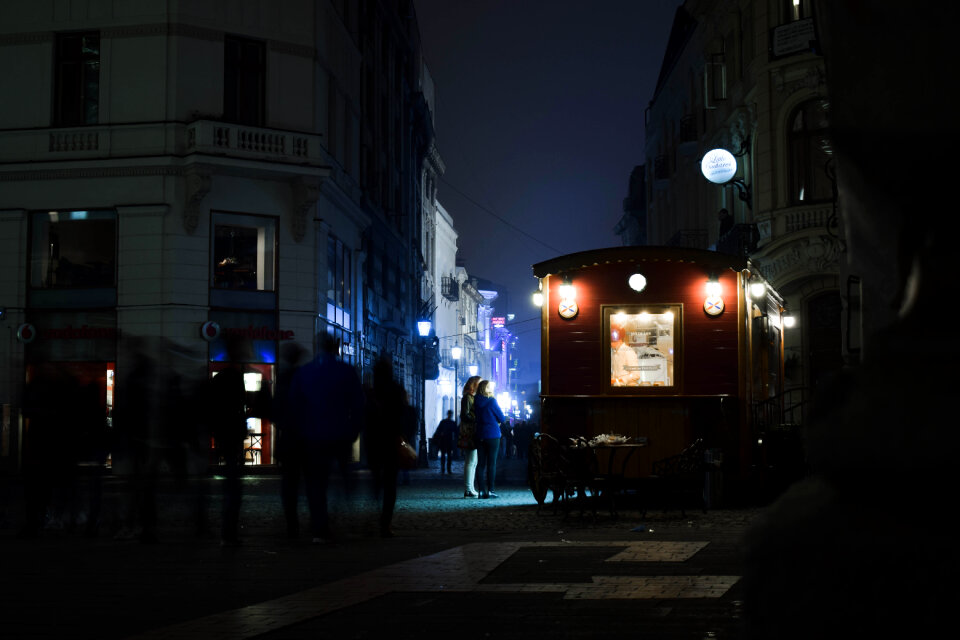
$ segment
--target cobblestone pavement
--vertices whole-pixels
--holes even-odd
[[[5,550],[0,602],[4,602],[4,637],[152,638],[431,638],[454,634],[468,638],[509,638],[548,633],[558,637],[733,638],[739,633],[740,536],[759,511],[718,509],[706,513],[652,512],[644,516],[629,507],[613,519],[608,513],[557,515],[549,505],[539,510],[525,483],[525,462],[510,460],[505,463],[497,500],[464,499],[459,464],[448,477],[434,467],[409,472],[410,485],[400,485],[393,539],[376,536],[377,513],[368,476],[360,474],[350,495],[339,481],[331,489],[331,515],[338,538],[333,544],[313,545],[308,537],[290,541],[285,534],[276,475],[254,475],[244,479],[241,547],[221,548],[218,540],[220,479],[206,479],[191,488],[168,482],[161,487],[159,542],[146,545],[124,535],[118,521],[124,486],[114,479],[106,482],[102,528],[94,538],[51,526],[36,541],[16,538],[19,488],[8,478],[0,489],[0,536]],[[207,527],[197,536],[195,497],[201,496]]]

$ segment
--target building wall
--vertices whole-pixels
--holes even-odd
[[[568,272],[575,280],[579,312],[573,319],[563,319],[558,313],[560,277],[550,277],[548,299],[549,365],[547,395],[607,395],[604,382],[609,379],[609,362],[604,361],[604,350],[609,349],[609,339],[604,337],[602,309],[633,305],[678,304],[682,306],[682,334],[675,339],[675,348],[683,355],[675,361],[682,369],[677,374],[678,385],[672,395],[738,395],[738,369],[737,274],[728,269],[717,275],[725,293],[726,310],[719,317],[710,317],[703,311],[704,289],[710,272],[701,265],[691,261],[653,260],[595,265]],[[647,276],[647,286],[640,296],[627,285],[628,277],[637,270]]]
[[[123,338],[150,335],[176,351],[175,366],[192,379],[205,376],[212,346],[199,335],[206,320],[257,312],[288,337],[280,342],[298,342],[312,355],[318,333],[335,330],[344,342],[344,358],[365,373],[380,354],[393,353],[396,375],[411,391],[419,386],[413,338],[419,278],[419,226],[411,212],[420,210],[419,172],[433,121],[420,96],[418,39],[415,21],[400,20],[401,7],[379,0],[335,5],[301,0],[278,3],[251,0],[142,3],[25,1],[0,5],[0,57],[12,71],[0,78],[0,89],[17,99],[0,101],[0,247],[0,305],[6,309],[0,352],[0,401],[17,410],[28,352],[47,352],[16,340],[15,330],[33,314],[46,317],[29,290],[30,212],[106,209],[116,212],[116,288],[107,316]],[[275,223],[275,286],[272,293],[224,296],[212,288],[212,219],[219,213],[262,216]],[[100,39],[96,121],[76,126],[57,126],[53,114],[57,33],[98,31]],[[228,122],[224,114],[225,40],[231,36],[260,41],[264,54],[263,121],[252,125]],[[348,268],[349,322],[332,327],[327,313],[328,239],[340,240]],[[103,302],[74,295],[80,312],[103,306]],[[12,452],[4,455],[15,467],[19,432],[10,431]],[[90,356],[91,348],[53,350]],[[96,358],[118,358],[114,349]]]
[[[748,256],[757,271],[771,283],[798,321],[796,329],[785,332],[786,358],[796,364],[787,371],[788,387],[814,386],[823,370],[810,364],[810,351],[820,348],[808,342],[809,303],[824,294],[847,298],[839,280],[845,255],[838,224],[843,212],[836,200],[829,197],[797,203],[788,191],[798,172],[790,157],[790,138],[795,110],[807,101],[827,99],[823,59],[813,42],[800,44],[793,52],[774,44],[782,28],[791,26],[788,3],[771,0],[688,0],[679,8],[658,85],[650,104],[646,132],[647,242],[652,245],[674,245],[716,249]],[[736,155],[739,167],[736,177],[751,189],[751,204],[740,198],[742,190],[731,184],[715,185],[702,178],[699,165],[704,153],[720,146]],[[717,212],[727,207],[737,225],[733,233],[720,239]],[[838,341],[832,369],[858,357],[846,344],[842,353]],[[830,321],[838,333],[842,324],[839,314]],[[804,20],[811,18],[809,3],[803,1]]]

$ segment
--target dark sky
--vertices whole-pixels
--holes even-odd
[[[467,273],[505,285],[509,291],[509,309],[497,304],[497,314],[515,313],[512,329],[521,339],[520,382],[535,382],[539,376],[539,311],[529,301],[536,284],[530,265],[566,253],[619,245],[613,229],[620,217],[632,167],[643,163],[644,111],[652,96],[678,0],[414,0],[426,61],[436,86],[436,142],[447,169],[439,185],[440,202],[452,215]]]

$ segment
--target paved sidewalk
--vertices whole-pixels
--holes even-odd
[[[367,478],[362,476],[351,498],[338,483],[331,490],[331,511],[339,539],[332,545],[311,545],[309,538],[286,539],[276,477],[261,475],[244,479],[242,546],[221,549],[217,538],[220,480],[209,479],[200,484],[208,518],[206,536],[196,537],[192,494],[168,482],[163,486],[159,543],[114,538],[122,486],[114,480],[106,484],[103,529],[95,539],[50,528],[36,541],[15,538],[16,487],[4,487],[6,523],[0,518],[4,562],[0,601],[4,603],[4,638],[356,638],[513,637],[550,634],[561,637],[737,637],[739,621],[740,536],[757,512],[753,510],[719,510],[703,513],[651,513],[641,521],[639,512],[626,510],[616,519],[555,515],[549,505],[540,512],[525,484],[525,462],[507,460],[498,500],[464,499],[458,464],[450,477],[435,468],[411,471],[409,486],[401,486],[394,526],[398,537],[383,540],[375,534],[377,514]]]

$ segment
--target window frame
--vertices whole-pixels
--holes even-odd
[[[53,126],[60,127],[80,126],[98,124],[99,120],[100,67],[101,57],[101,37],[99,31],[62,32],[55,34],[53,79],[54,77],[52,116]],[[96,53],[86,53],[87,39],[95,39]],[[79,67],[75,74],[66,72],[73,66]],[[78,47],[73,46],[74,39],[79,43]],[[67,87],[69,79],[71,87]]]
[[[210,222],[210,239],[209,286],[212,291],[228,291],[263,294],[276,294],[278,287],[279,242],[279,218],[275,216],[224,211],[211,211]],[[271,256],[257,257],[257,267],[269,268],[269,272],[264,275],[264,282],[268,276],[271,281],[269,287],[259,288],[259,274],[257,288],[230,286],[218,286],[216,270],[217,260],[217,226],[230,226],[244,228],[260,228],[267,229],[272,237],[264,240],[264,245],[270,244]]]
[[[352,251],[342,240],[333,234],[328,234],[327,241],[327,283],[324,307],[325,311],[324,316],[328,325],[342,329],[348,333],[353,333],[354,316],[352,280],[353,276]]]
[[[223,117],[225,121],[245,126],[263,127],[266,120],[266,91],[267,47],[264,41],[232,35],[225,35],[224,43]],[[255,96],[255,101],[246,99],[251,91]],[[254,51],[256,55],[251,56]]]
[[[27,281],[30,290],[34,292],[39,291],[96,290],[116,289],[118,276],[118,213],[112,209],[62,209],[60,210],[43,210],[30,212],[30,238]],[[49,254],[42,259],[37,253],[43,235],[42,247],[52,247],[49,228],[51,224],[59,224],[69,222],[80,222],[84,220],[112,222],[112,238],[108,244],[112,247],[112,272],[109,282],[105,281],[79,285],[47,284],[43,282],[49,279],[49,268],[44,275],[42,269],[42,262],[49,263],[53,258]],[[42,218],[46,218],[45,225],[39,222]],[[60,220],[60,216],[66,216],[66,220]],[[38,274],[42,280],[37,280]]]
[[[824,203],[833,201],[832,182],[826,168],[831,152],[822,153],[829,158],[819,168],[815,163],[822,151],[815,148],[817,141],[825,141],[830,148],[829,103],[822,98],[813,98],[802,102],[793,108],[787,121],[786,134],[787,139],[788,201],[791,206],[799,206]],[[823,104],[827,116],[824,126],[816,128],[809,127],[809,115],[818,103]],[[803,118],[802,130],[798,131],[794,128],[794,124],[801,113]],[[806,196],[807,185],[812,185],[810,196]]]
[[[612,395],[678,395],[682,393],[683,383],[683,303],[656,303],[645,305],[601,305],[601,342],[603,368],[601,374],[603,378],[602,386],[605,394]],[[672,384],[654,385],[637,385],[615,386],[612,379],[611,321],[614,315],[639,316],[642,312],[661,315],[671,311],[673,317],[670,335],[672,342],[672,360],[668,358],[666,364],[668,373],[672,370]]]

